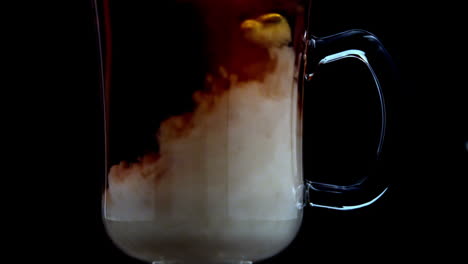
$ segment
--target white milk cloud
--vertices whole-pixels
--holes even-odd
[[[294,78],[294,51],[288,47],[272,49],[272,54],[276,59],[276,68],[262,81],[236,82],[232,75],[229,88],[222,90],[216,88],[216,80],[211,79],[212,88],[207,92],[197,92],[194,97],[198,105],[193,113],[172,117],[162,123],[158,135],[160,150],[159,155],[145,156],[138,163],[128,164],[123,162],[112,167],[108,176],[109,187],[106,193],[106,206],[105,215],[107,219],[120,221],[143,220],[152,220],[160,218],[212,217],[227,217],[237,219],[258,219],[281,220],[297,218],[298,195],[294,189],[300,185],[296,167],[296,151],[297,93]]]

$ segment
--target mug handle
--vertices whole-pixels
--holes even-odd
[[[393,63],[388,53],[377,37],[367,31],[354,29],[323,38],[311,37],[305,37],[306,43],[306,48],[304,58],[303,76],[306,82],[312,80],[322,65],[349,58],[358,60],[366,65],[373,77],[379,98],[381,119],[379,142],[375,153],[377,169],[382,166],[380,159],[386,131],[387,129],[387,114],[385,101],[383,91],[389,89],[396,84],[396,71]],[[388,190],[389,186],[387,175],[378,174],[369,176],[358,182],[350,185],[336,185],[306,180],[305,185],[305,195],[306,201],[310,206],[340,210],[351,210],[361,208],[369,205],[373,203],[377,200]]]

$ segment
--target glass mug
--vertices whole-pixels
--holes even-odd
[[[103,219],[108,233],[115,244],[127,254],[144,261],[156,263],[249,263],[266,259],[278,253],[292,242],[301,225],[304,205],[342,210],[351,210],[371,204],[386,192],[388,186],[386,178],[378,174],[370,174],[346,185],[304,180],[302,158],[303,107],[308,100],[302,92],[323,66],[345,59],[351,59],[363,64],[371,74],[378,100],[380,118],[377,148],[374,152],[374,159],[379,161],[386,129],[386,114],[383,90],[392,85],[392,65],[388,54],[375,36],[363,30],[353,30],[323,38],[313,37],[309,31],[309,1],[293,0],[215,0],[123,1],[95,0],[101,59],[101,72],[104,110],[106,159],[106,184],[103,196]]]

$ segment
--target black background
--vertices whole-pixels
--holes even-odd
[[[467,174],[467,152],[464,144],[468,140],[466,126],[468,119],[465,73],[466,59],[461,7],[448,2],[408,1],[335,1],[315,0],[312,15],[313,35],[323,36],[353,28],[365,29],[378,36],[394,59],[401,75],[401,88],[392,95],[392,103],[399,106],[396,114],[398,118],[393,131],[392,145],[387,150],[387,166],[393,177],[391,190],[380,200],[367,208],[354,211],[344,212],[307,208],[301,232],[291,246],[283,252],[265,263],[321,263],[325,261],[368,261],[375,263],[387,260],[429,260],[438,258],[446,263],[463,254],[465,233],[462,217],[466,207],[463,184]],[[17,210],[23,212],[26,225],[20,225],[25,235],[18,235],[20,249],[30,245],[34,250],[33,256],[16,255],[20,260],[25,257],[47,262],[92,261],[103,263],[140,263],[126,256],[113,246],[104,231],[100,213],[100,198],[104,176],[102,119],[98,72],[99,67],[95,23],[92,2],[87,0],[31,8],[26,12],[21,9],[14,25],[19,29],[13,35],[26,39],[21,41],[19,56],[27,62],[21,65],[17,85],[27,79],[29,89],[20,89],[20,123],[26,124],[20,139],[28,143],[19,151],[39,164],[29,166],[33,172],[17,176],[33,190],[18,203]]]

